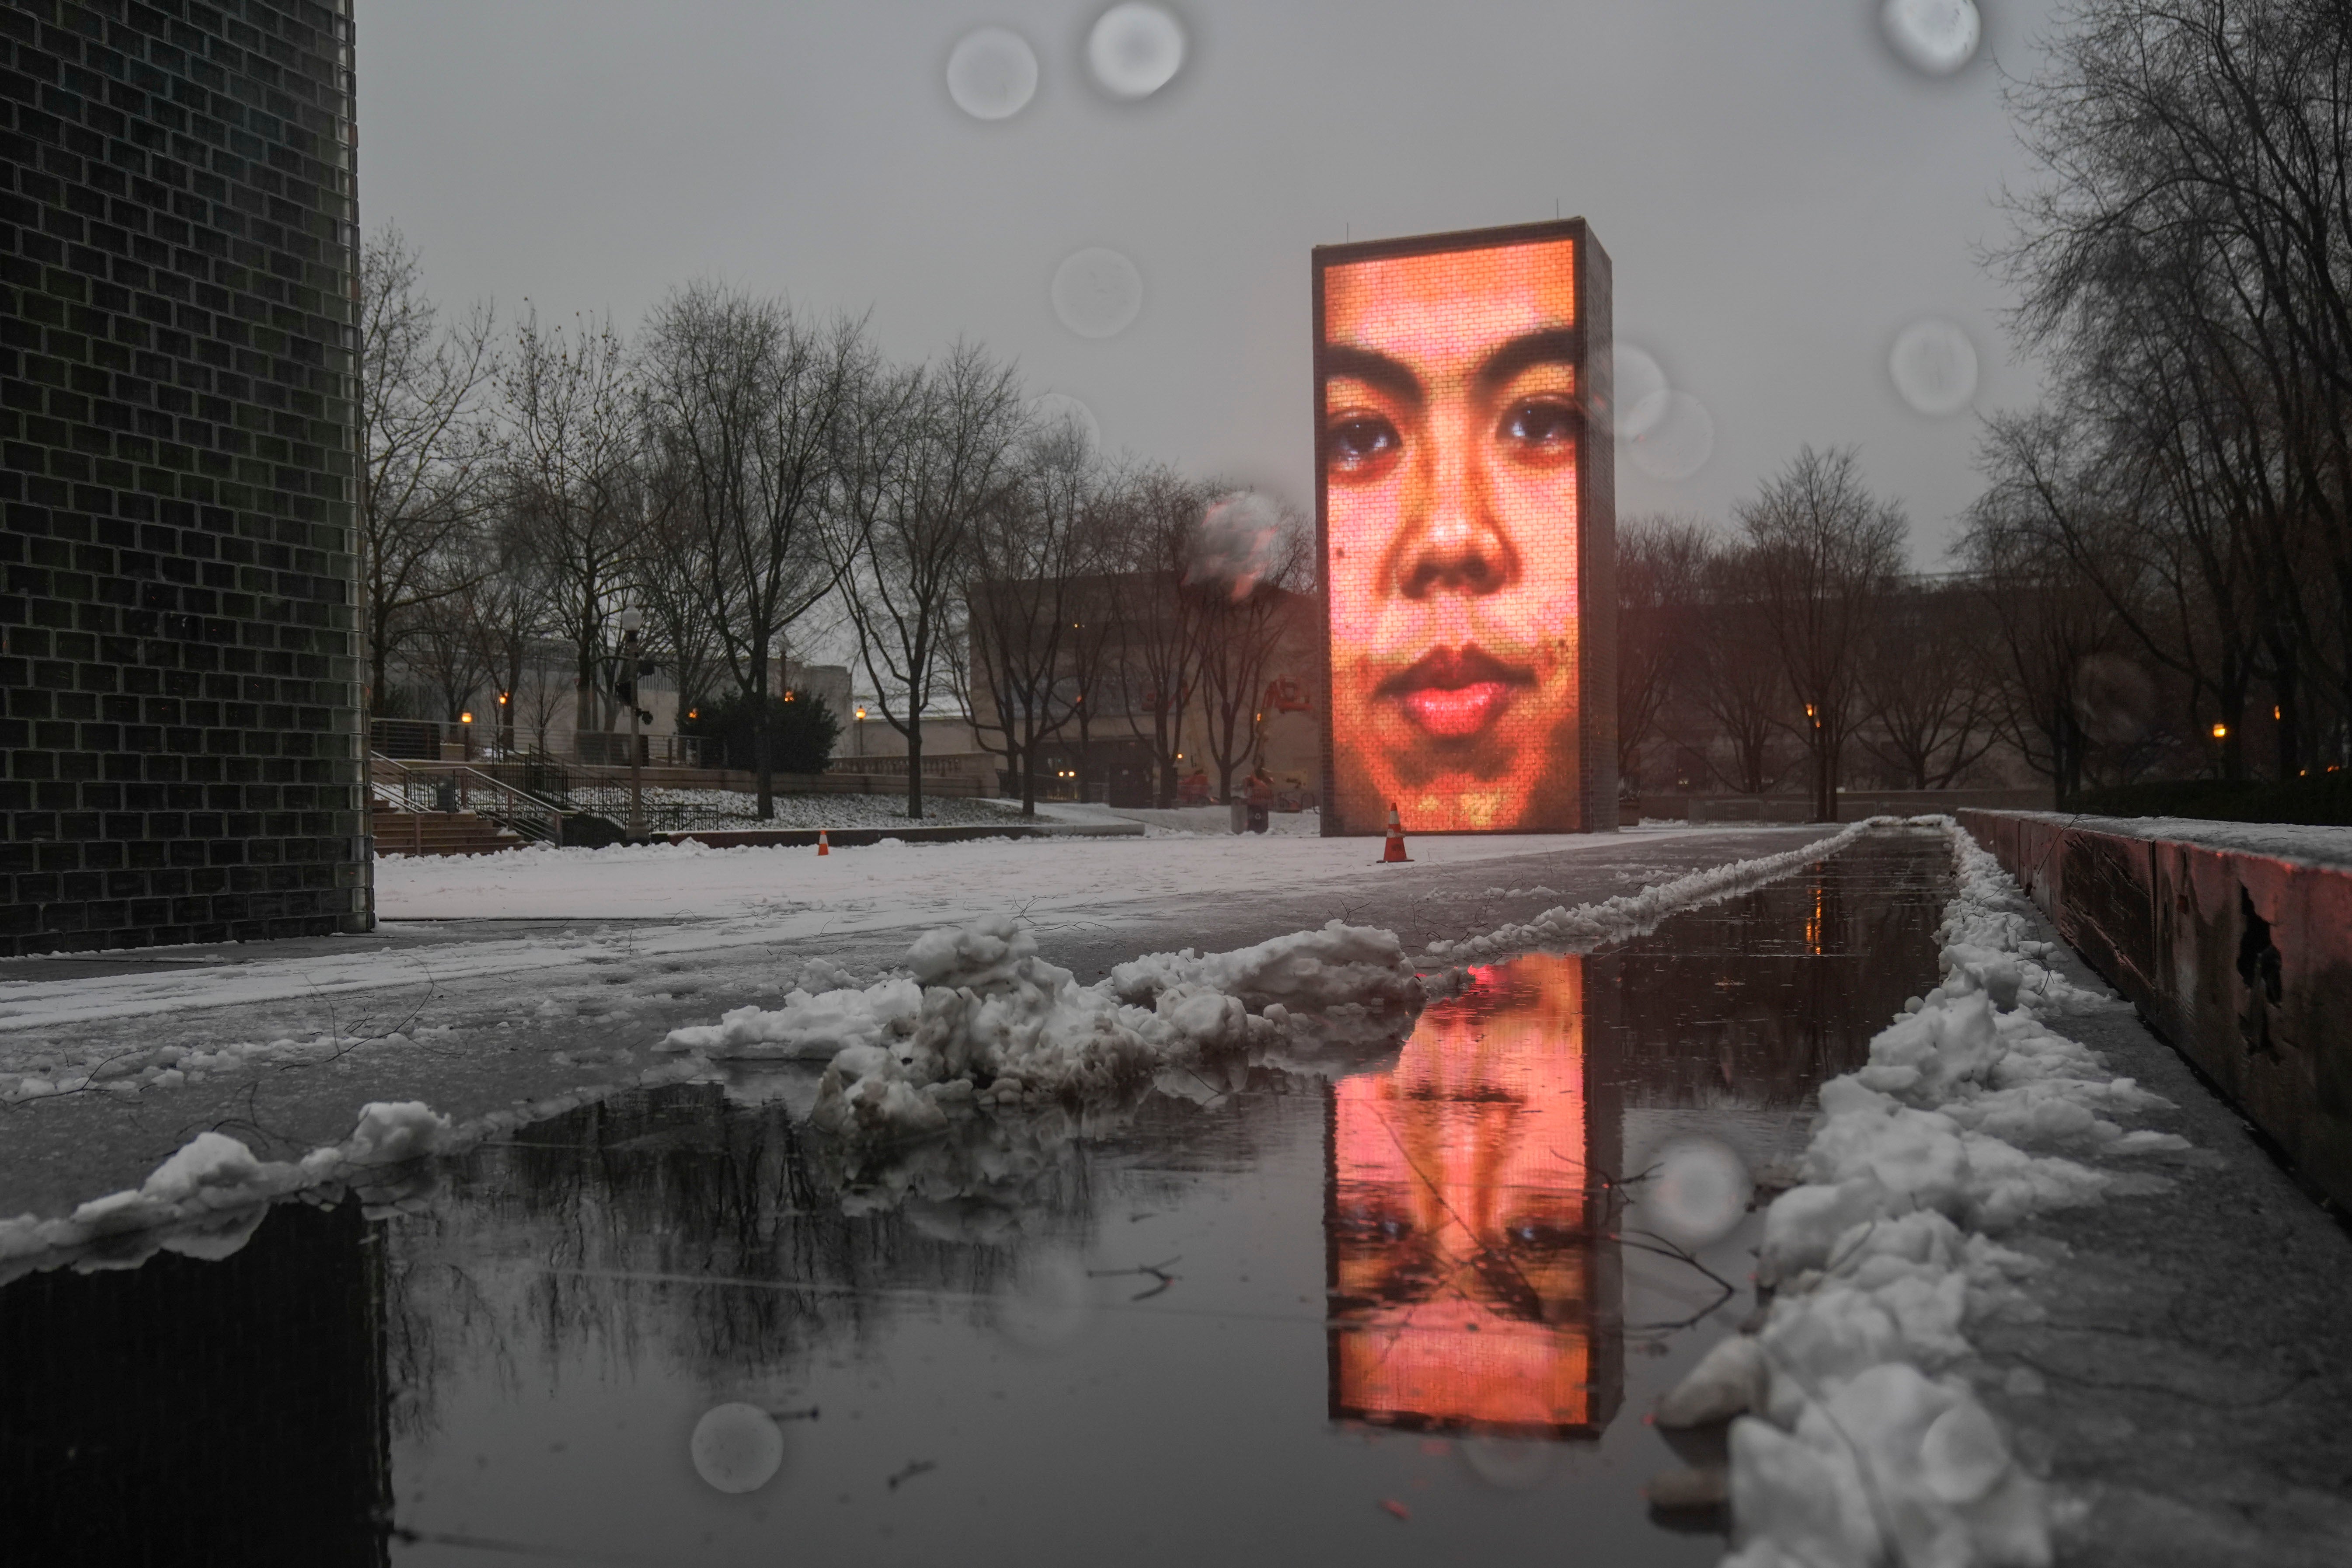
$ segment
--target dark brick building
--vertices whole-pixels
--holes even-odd
[[[0,954],[365,930],[370,918],[355,635],[352,423],[356,233],[351,1],[7,0],[0,5]]]

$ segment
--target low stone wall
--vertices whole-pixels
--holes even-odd
[[[1642,820],[1679,820],[1693,823],[1802,823],[1815,820],[1811,795],[1793,794],[1750,795],[1654,794],[1624,803],[1623,826],[1633,826]],[[1838,821],[1851,823],[1873,816],[1955,813],[1967,808],[2029,809],[2048,802],[2049,791],[2044,787],[2004,788],[1910,791],[1839,791]]]
[[[2339,1205],[2352,1209],[2352,830],[1962,810],[1958,819],[2020,882],[2067,942],[2282,1150],[2301,1174]]]

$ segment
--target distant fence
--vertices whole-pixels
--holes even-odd
[[[921,772],[928,790],[946,786],[946,793],[993,794],[997,782],[997,758],[987,752],[927,753],[921,760]],[[835,754],[830,761],[826,771],[830,776],[854,775],[894,781],[892,787],[904,791],[910,760],[904,755],[884,756],[845,756]]]
[[[2045,787],[1908,791],[1839,791],[1837,820],[1849,823],[1875,816],[1910,816],[1955,813],[1962,809],[2025,810],[2046,807],[2051,795]],[[1644,795],[1623,804],[1626,826],[1646,819],[1685,820],[1694,824],[1748,822],[1766,823],[1800,823],[1815,820],[1811,795]]]
[[[474,722],[381,718],[369,721],[369,751],[398,761],[462,762],[514,757],[538,752],[530,734],[485,717]],[[713,754],[720,750],[718,742],[702,737],[669,734],[638,736],[639,761],[647,767],[702,767],[706,745]],[[625,732],[580,731],[572,737],[572,746],[558,752],[561,760],[597,766],[628,766],[631,737]]]

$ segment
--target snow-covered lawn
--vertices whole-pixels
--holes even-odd
[[[698,830],[770,827],[808,829],[884,828],[1010,824],[1024,821],[1018,800],[933,795],[927,798],[921,820],[907,817],[903,794],[776,795],[772,818],[758,818],[755,794],[719,789],[682,789],[649,786],[643,792],[648,822],[658,829]],[[1070,802],[1039,802],[1036,818],[1050,822],[1140,822],[1153,834],[1229,835],[1230,809],[1222,805],[1168,809],[1130,809]],[[1321,830],[1317,812],[1272,814],[1268,836],[1318,837]],[[625,800],[601,802],[604,808],[625,813]]]
[[[646,962],[760,945],[965,922],[1009,911],[1037,921],[1080,912],[1096,928],[1150,914],[1156,901],[1328,885],[1340,903],[1375,879],[1412,880],[1416,868],[1380,866],[1381,839],[1179,834],[1158,829],[1146,837],[1008,839],[841,847],[822,858],[811,847],[715,848],[696,843],[585,849],[537,847],[476,858],[395,857],[374,863],[379,912],[383,921],[512,920],[593,922],[604,920],[667,922],[629,928],[628,951]],[[512,939],[438,944],[426,955],[354,943],[352,951],[274,959],[266,944],[223,966],[0,984],[0,1035],[298,996],[320,999],[414,983],[421,972],[446,986],[526,975],[534,993],[604,957],[605,938],[593,923],[570,923],[560,932],[518,931]],[[1618,837],[1502,836],[1411,838],[1416,866],[1426,868],[1564,852],[1618,855],[1630,834]],[[1717,834],[1717,828],[1643,830],[1643,839]],[[1534,892],[1537,877],[1517,870],[1496,876]]]
[[[904,795],[843,794],[832,795],[779,795],[773,798],[774,816],[764,820],[757,816],[757,795],[729,790],[649,788],[644,792],[647,817],[652,826],[693,830],[771,827],[788,828],[891,828],[919,825],[906,816]],[[935,796],[927,798],[921,826],[991,825],[1021,821],[1019,803],[984,799]]]
[[[1381,839],[1186,834],[1137,838],[995,840],[840,847],[821,858],[810,847],[715,848],[694,843],[591,849],[537,847],[472,858],[399,857],[375,863],[378,910],[383,919],[763,917],[764,934],[772,937],[922,922],[953,923],[1010,908],[1044,910],[1098,904],[1108,898],[1150,900],[1374,874]],[[1529,836],[1412,838],[1409,850],[1419,862],[1444,866],[1608,842]]]

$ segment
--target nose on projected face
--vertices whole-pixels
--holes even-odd
[[[1332,825],[1338,832],[1379,827],[1391,801],[1422,830],[1571,830],[1588,826],[1579,752],[1584,710],[1578,616],[1586,488],[1609,458],[1585,442],[1586,380],[1607,335],[1586,321],[1605,292],[1605,270],[1578,222],[1507,243],[1478,236],[1318,251],[1322,508],[1331,679]]]

